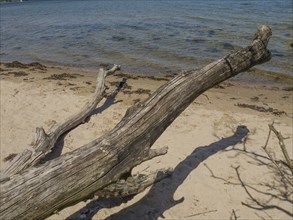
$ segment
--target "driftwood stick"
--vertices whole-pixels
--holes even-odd
[[[143,191],[148,187],[161,180],[171,175],[173,170],[170,168],[168,169],[163,169],[152,172],[148,175],[140,174],[128,177],[126,180],[122,179],[117,181],[118,182],[113,183],[99,191],[94,194],[99,198],[102,197],[108,198],[117,197],[124,197],[137,194]]]
[[[36,135],[35,140],[30,149],[26,149],[15,157],[5,168],[1,173],[0,179],[3,178],[8,177],[21,171],[29,167],[34,166],[39,163],[42,158],[51,151],[59,137],[63,134],[80,124],[85,122],[86,118],[90,116],[91,112],[95,109],[98,103],[103,99],[105,79],[108,75],[112,75],[116,71],[120,69],[120,66],[115,64],[111,69],[106,71],[103,69],[99,70],[97,79],[95,92],[91,100],[87,102],[81,110],[81,111],[65,120],[63,123],[53,125],[48,131],[47,134],[43,128],[36,128]]]
[[[237,220],[238,219],[238,215],[237,217],[235,210],[233,208],[232,213],[230,219],[231,220]]]
[[[276,129],[273,124],[270,124],[269,127],[271,129],[269,130],[274,132],[279,141],[279,145],[285,158],[287,164],[291,171],[291,172],[293,176],[293,162],[291,158],[290,158],[284,142],[285,139],[282,134],[278,131]]]
[[[276,135],[279,141],[279,145],[280,145],[282,151],[287,163],[286,163],[288,166],[292,174],[293,174],[293,166],[287,151],[286,147],[284,143],[284,138],[281,133],[276,130],[274,126],[274,123],[268,125],[269,127],[269,132],[266,141],[265,145],[262,147],[265,152],[272,163],[273,163],[277,170],[284,179],[292,186],[293,186],[293,184],[292,180],[288,178],[286,174],[277,163],[276,161],[268,150],[267,148],[270,138],[272,130]]]
[[[206,211],[198,213],[193,214],[186,216],[184,216],[184,218],[188,218],[200,215],[204,215],[208,213],[215,212],[219,211],[217,210],[210,210]]]
[[[153,159],[155,157],[156,157],[167,154],[168,150],[168,147],[161,147],[163,148],[155,149],[150,149],[148,154],[147,154],[141,159],[141,163],[142,162]]]
[[[57,158],[35,167],[29,168],[1,182],[0,207],[0,216],[5,219],[39,219],[46,218],[55,212],[80,201],[111,184],[116,182],[149,155],[150,148],[165,130],[196,98],[208,89],[237,74],[248,69],[253,66],[270,60],[271,54],[267,48],[267,44],[271,35],[271,29],[267,26],[261,26],[258,31],[251,45],[214,62],[197,71],[191,70],[177,76],[154,92],[148,99],[127,111],[124,117],[111,131],[74,151],[64,154]]]
[[[267,209],[265,210],[271,209],[275,209],[283,212],[287,214],[288,216],[293,217],[293,213],[283,208],[276,205],[269,205],[268,202],[270,202],[273,198],[273,196],[268,200],[264,202],[262,201],[260,201],[251,194],[248,189],[250,187],[246,184],[245,184],[240,175],[240,174],[239,170],[240,166],[237,166],[235,169],[237,176],[238,180],[240,181],[241,185],[252,202],[254,202],[257,206],[252,205],[244,202],[241,202],[242,205],[258,210],[262,210]]]

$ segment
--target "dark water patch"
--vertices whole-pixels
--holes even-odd
[[[111,40],[112,39],[114,41],[119,41],[117,42],[121,41],[125,41],[127,39],[125,37],[121,36],[112,36]]]
[[[192,16],[185,16],[185,18],[196,21],[203,22],[212,22],[215,20],[213,19],[204,17]]]
[[[161,48],[157,45],[144,44],[146,45],[142,45],[141,47],[143,50],[148,51],[158,50]]]
[[[13,48],[16,50],[21,50],[23,48],[20,46],[18,46]]]
[[[284,57],[284,54],[283,54],[279,51],[275,49],[271,49],[272,56],[275,57]]]
[[[208,30],[208,36],[210,37],[214,37],[212,36],[216,35],[216,31],[212,30],[210,30],[209,32]]]
[[[161,40],[163,38],[159,37],[153,37],[152,39],[155,41]]]
[[[134,31],[144,31],[149,30],[145,27],[144,27],[137,25],[132,25],[120,23],[121,24],[116,25],[115,28],[119,29],[123,29],[125,28],[130,29]]]
[[[240,5],[245,6],[250,6],[252,4],[247,2],[246,2],[244,3],[240,3]]]
[[[55,36],[40,36],[39,40],[40,38],[40,40],[49,41],[55,38]]]
[[[191,39],[186,39],[186,42],[189,42],[197,44],[202,44],[207,42],[207,40],[202,38],[193,38]]]
[[[195,28],[193,24],[189,24],[182,21],[172,21],[174,22],[170,22],[166,24],[166,27],[168,27],[174,30],[174,29],[177,30],[182,30],[186,31],[189,30],[194,30],[194,28]]]
[[[84,38],[84,36],[75,36],[74,39],[79,40],[83,40]]]
[[[208,48],[203,51],[206,51],[207,52],[216,54],[221,53],[221,49],[214,47],[210,48]]]
[[[80,55],[84,58],[90,58],[90,56],[88,55]]]
[[[56,34],[56,38],[65,38],[67,36],[63,34],[60,35]]]
[[[222,49],[229,50],[234,50],[235,49],[233,45],[229,43],[224,43],[220,46],[222,46]]]
[[[71,24],[55,25],[55,24],[50,26],[50,29],[55,30],[61,30],[70,31],[70,30],[82,32],[82,30],[84,30],[89,31],[87,30],[94,31],[104,31],[109,29],[110,27],[100,23],[87,24],[73,23],[75,24]]]

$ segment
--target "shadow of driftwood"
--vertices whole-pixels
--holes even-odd
[[[229,147],[241,142],[244,137],[248,134],[248,129],[244,126],[238,126],[237,131],[231,136],[220,140],[207,146],[199,147],[195,149],[192,153],[176,166],[172,175],[171,178],[167,178],[152,186],[148,194],[136,203],[108,217],[107,220],[120,219],[157,219],[160,215],[162,218],[164,212],[177,204],[183,202],[185,198],[182,198],[176,201],[173,198],[174,194],[179,186],[183,183],[187,176],[201,163],[214,154]],[[73,214],[67,219],[91,219],[97,212],[100,208],[93,207],[94,202],[97,206],[102,206],[98,199],[97,201],[90,202],[87,206]],[[121,203],[117,203],[115,198],[112,206],[107,206],[107,208],[122,204]]]
[[[101,113],[107,109],[111,106],[117,103],[122,102],[122,100],[116,100],[116,97],[119,91],[120,90],[114,90],[116,91],[112,94],[108,96],[107,97],[103,105],[97,108],[91,113],[90,117],[94,115],[96,115],[100,113]]]
[[[54,146],[54,147],[51,152],[46,155],[41,161],[41,163],[45,163],[44,162],[52,160],[59,157],[62,153],[62,152],[64,145],[64,140],[66,136],[70,131],[67,132],[59,137]]]
[[[97,114],[101,113],[107,109],[111,106],[117,103],[122,102],[122,100],[116,100],[116,97],[121,90],[122,90],[124,86],[127,82],[127,79],[125,78],[124,77],[117,87],[113,93],[107,96],[106,100],[103,105],[99,107],[93,111],[90,117]]]
[[[96,200],[89,203],[84,207],[66,218],[66,220],[77,220],[86,219],[86,220],[90,219],[101,209],[106,208],[110,208],[121,205],[123,203],[124,203],[133,198],[132,195],[131,197],[123,198],[115,198],[109,199],[105,198]]]

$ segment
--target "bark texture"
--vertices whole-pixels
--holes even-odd
[[[1,189],[0,202],[0,215],[5,219],[42,219],[63,208],[80,201],[95,193],[99,196],[108,196],[122,195],[132,194],[121,189],[121,183],[126,183],[121,178],[134,167],[141,163],[154,157],[167,153],[167,148],[155,150],[150,149],[153,144],[165,130],[195,98],[208,89],[237,74],[248,69],[253,66],[267,61],[271,58],[271,54],[267,49],[267,45],[272,32],[268,26],[260,26],[250,46],[230,54],[212,63],[197,71],[186,71],[161,87],[145,101],[139,103],[128,109],[124,117],[111,131],[74,151],[41,165],[28,168],[3,180],[0,184]],[[140,183],[149,182],[145,180],[140,182],[138,177],[137,183],[132,187],[133,191],[141,191]],[[167,175],[157,175],[161,178]],[[170,173],[163,170],[164,174]],[[150,178],[156,179],[151,174]]]

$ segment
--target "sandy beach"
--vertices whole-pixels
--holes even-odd
[[[132,173],[145,172],[167,167],[173,168],[174,172],[171,177],[165,179],[132,198],[120,198],[109,200],[88,200],[67,208],[48,219],[194,219],[292,219],[293,214],[292,205],[292,186],[284,185],[271,162],[262,148],[266,141],[269,130],[268,125],[274,122],[275,127],[286,137],[285,142],[290,155],[293,155],[292,141],[293,131],[292,84],[280,82],[268,84],[251,84],[235,80],[229,80],[209,90],[195,100],[174,122],[155,143],[153,148],[168,146],[169,150],[167,154],[144,163],[135,168]],[[60,122],[78,111],[91,96],[95,89],[96,73],[57,67],[49,67],[36,63],[28,65],[17,63],[1,63],[1,170],[6,165],[8,155],[19,153],[28,147],[33,140],[36,127],[42,127],[46,130],[56,122]],[[137,102],[145,99],[159,87],[169,81],[172,77],[149,77],[126,73],[122,70],[106,79],[107,94],[115,90],[122,80],[126,81],[121,91],[114,97],[105,98],[93,113],[89,121],[72,130],[61,140],[50,159],[75,149],[93,140],[111,130],[122,118],[128,108]],[[267,147],[277,161],[284,159],[277,139],[273,134]],[[240,131],[241,136],[235,135],[235,131]]]

